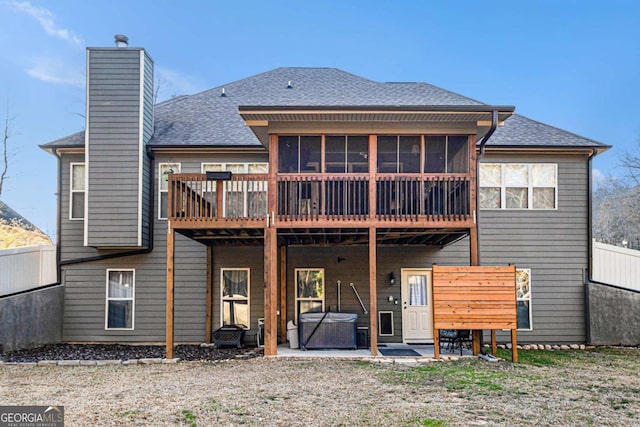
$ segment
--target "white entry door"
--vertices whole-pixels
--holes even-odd
[[[433,342],[433,316],[432,293],[432,271],[424,269],[402,269],[401,286],[402,316],[402,320],[403,342],[409,343],[414,342]]]

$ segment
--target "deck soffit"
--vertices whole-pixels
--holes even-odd
[[[498,125],[502,126],[509,117],[513,115],[515,107],[511,106],[486,106],[413,106],[365,107],[361,106],[351,107],[289,107],[239,106],[239,112],[246,125],[250,127],[263,144],[267,145],[270,124],[276,122],[312,122],[335,123],[422,123],[426,125],[449,124],[471,124],[478,129],[478,135],[484,134],[491,124],[493,110],[498,110]]]

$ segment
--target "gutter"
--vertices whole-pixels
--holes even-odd
[[[494,109],[492,112],[492,120],[490,129],[484,136],[480,142],[480,153],[476,157],[476,190],[475,194],[476,198],[476,207],[475,218],[477,233],[476,231],[478,265],[481,265],[481,255],[480,232],[480,228],[479,224],[480,220],[480,206],[479,183],[479,173],[480,161],[484,154],[485,149],[485,145],[497,128],[498,120],[498,110]]]
[[[155,159],[151,149],[147,146],[146,153],[150,161],[149,185],[150,191],[150,205],[148,217],[149,227],[149,245],[145,248],[106,254],[80,258],[71,259],[62,261],[58,260],[58,277],[60,281],[60,271],[62,266],[77,264],[88,262],[111,259],[124,257],[152,253],[154,246],[154,205],[155,201],[154,180]],[[59,250],[59,230],[58,232],[58,248]],[[58,250],[58,257],[60,256],[60,251]]]

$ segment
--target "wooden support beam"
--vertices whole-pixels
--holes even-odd
[[[216,190],[216,218],[218,219],[222,219],[223,217],[223,198],[224,194],[223,187],[224,182],[220,180],[216,181],[215,180]]]
[[[264,229],[264,279],[265,285],[264,304],[265,332],[264,355],[277,355],[277,317],[278,301],[277,297],[278,285],[278,266],[277,259],[278,255],[277,244],[277,230],[276,226],[277,220],[277,185],[276,178],[278,163],[278,136],[271,134],[269,138],[269,161],[267,203],[267,218],[266,225]]]
[[[287,281],[287,246],[281,246],[280,249],[280,342],[286,342],[286,337],[287,329],[286,325],[287,321],[287,291],[286,287]]]
[[[479,330],[473,330],[472,333],[472,353],[473,355],[477,355],[481,353],[481,331]]]
[[[212,327],[213,287],[213,251],[211,245],[207,245],[206,250],[206,262],[207,266],[206,277],[206,314],[205,335],[204,342],[208,344],[211,343]]]
[[[470,235],[469,244],[470,242],[470,266],[479,266],[479,250],[478,233],[478,229],[476,224],[469,229]]]
[[[377,345],[378,328],[377,323],[377,252],[376,231],[376,227],[369,227],[369,281],[370,307],[369,311],[370,319],[370,339],[371,355],[376,356],[378,352]]]
[[[372,134],[373,135],[369,135],[368,154],[369,178],[369,193],[368,197],[369,203],[369,219],[374,219],[377,213],[377,195],[376,191],[377,189],[376,177],[377,169],[377,136]],[[374,312],[371,316],[375,317]],[[374,242],[375,244],[375,237]]]
[[[518,363],[518,359],[517,340],[517,333],[516,329],[512,329],[511,331],[511,335],[512,355],[512,362],[514,363]]]
[[[172,227],[171,221],[167,220],[167,251],[166,274],[166,359],[173,359],[174,333],[174,244],[175,232]]]
[[[439,330],[438,328],[434,328],[434,358],[439,360],[440,356],[440,351],[439,334]]]
[[[264,303],[265,329],[265,340],[264,355],[277,355],[277,318],[276,311],[278,306],[277,295],[278,285],[277,262],[277,236],[275,227],[265,228],[264,255],[265,287]]]
[[[495,356],[497,353],[497,346],[496,335],[496,331],[492,329],[491,332],[491,344],[492,354]]]

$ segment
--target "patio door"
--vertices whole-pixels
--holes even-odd
[[[402,318],[402,328],[403,342],[409,343],[428,342],[433,342],[433,315],[432,292],[432,271],[429,269],[402,269],[401,286]]]

